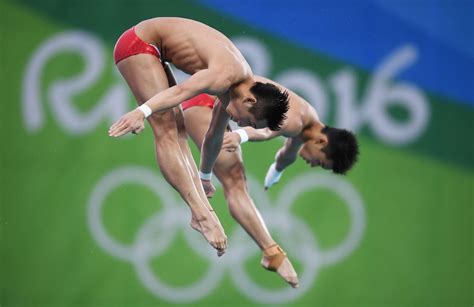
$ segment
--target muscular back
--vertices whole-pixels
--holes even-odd
[[[176,67],[190,74],[193,74],[200,70],[221,64],[228,71],[232,73],[236,79],[244,78],[251,73],[250,67],[240,52],[227,37],[218,31],[202,23],[188,19],[172,17],[160,17],[146,20],[137,25],[136,29],[137,35],[145,41],[157,45],[162,53],[162,57],[166,60],[173,63]]]

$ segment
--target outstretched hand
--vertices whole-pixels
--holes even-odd
[[[145,117],[142,111],[136,109],[124,115],[110,127],[108,132],[109,136],[114,137],[119,137],[126,134],[130,132],[137,134],[144,130],[145,127],[144,122]]]

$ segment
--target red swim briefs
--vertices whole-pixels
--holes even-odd
[[[181,104],[183,111],[191,107],[196,106],[201,106],[208,107],[212,109],[213,107],[216,99],[207,94],[203,93],[196,96],[190,99],[185,101]]]
[[[145,42],[137,36],[134,29],[136,27],[132,27],[121,35],[117,41],[114,50],[114,58],[115,64],[119,63],[122,60],[131,56],[138,54],[150,54],[156,56],[160,60],[160,53],[157,47],[151,44]]]

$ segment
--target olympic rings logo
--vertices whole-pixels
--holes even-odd
[[[307,292],[312,287],[320,267],[335,264],[350,255],[359,245],[365,229],[365,212],[361,197],[352,185],[344,178],[330,174],[308,173],[297,177],[284,187],[275,205],[271,204],[265,193],[254,192],[261,190],[261,186],[249,176],[248,181],[250,192],[263,216],[270,231],[290,253],[292,259],[300,261],[303,269],[299,272],[300,286],[297,290],[291,288],[277,289],[264,288],[250,278],[244,269],[244,264],[247,259],[260,252],[254,243],[241,227],[228,236],[231,244],[225,256],[219,259],[215,259],[215,254],[208,244],[189,227],[189,209],[176,198],[172,189],[161,177],[144,167],[126,166],[114,170],[103,177],[94,188],[88,203],[88,224],[93,237],[102,248],[113,256],[133,264],[140,280],[149,291],[160,298],[179,303],[196,301],[210,294],[218,285],[227,269],[235,286],[240,292],[256,302],[265,303],[283,303],[293,301]],[[102,221],[102,206],[108,194],[121,185],[139,183],[151,190],[161,202],[164,208],[148,219],[141,227],[135,237],[134,243],[128,246],[119,242],[109,235]],[[350,231],[343,241],[331,249],[321,250],[314,235],[306,224],[291,213],[291,208],[299,194],[315,189],[328,189],[338,194],[347,206],[351,220]],[[169,286],[153,273],[150,264],[152,259],[161,255],[172,243],[179,231],[183,231],[186,241],[196,253],[206,259],[213,259],[205,276],[193,284],[185,286]]]

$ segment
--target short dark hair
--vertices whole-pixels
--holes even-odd
[[[289,95],[287,91],[281,90],[273,84],[269,83],[256,82],[250,89],[250,92],[256,97],[257,103],[249,111],[258,119],[266,119],[268,122],[268,128],[271,130],[276,131],[280,130],[283,122],[286,118],[286,113],[289,108]]]
[[[351,132],[347,130],[325,126],[322,131],[328,138],[328,143],[322,150],[326,155],[327,158],[333,161],[332,169],[334,173],[345,174],[354,164],[357,161],[359,152],[359,146],[355,135]]]

